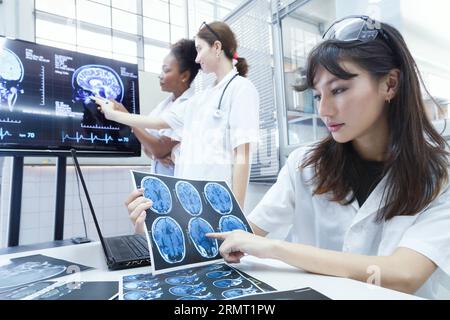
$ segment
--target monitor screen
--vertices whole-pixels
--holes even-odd
[[[71,148],[77,149],[79,156],[139,156],[141,147],[130,127],[107,120],[99,110],[92,97],[98,95],[105,98],[114,99],[122,103],[130,113],[139,113],[138,69],[137,65],[18,40],[0,37],[0,154],[39,154],[50,152],[57,154],[69,152]]]

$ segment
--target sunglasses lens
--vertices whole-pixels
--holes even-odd
[[[368,21],[364,19],[360,18],[349,18],[338,22],[331,26],[329,30],[324,34],[323,39],[326,40],[353,41],[359,40],[362,41],[368,41],[373,40],[377,37],[378,33],[378,27],[377,29],[372,21]]]

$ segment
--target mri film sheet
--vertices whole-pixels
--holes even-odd
[[[65,276],[78,272],[90,269],[90,267],[67,261],[53,258],[42,255],[34,255],[17,258],[2,262],[0,266],[0,293],[11,292],[42,281]]]
[[[225,182],[211,181],[189,180],[151,174],[132,170],[132,177],[136,188],[144,188],[144,196],[153,202],[152,207],[147,211],[146,226],[152,264],[152,270],[153,274],[178,270],[185,268],[209,264],[221,260],[219,249],[220,243],[215,239],[206,237],[206,233],[231,231],[237,229],[252,232],[250,226],[230,189]]]
[[[217,263],[204,266],[189,268],[157,275],[147,274],[140,274],[124,276],[120,287],[119,298],[122,300],[222,300],[229,299],[251,294],[269,292],[276,289],[224,263]]]
[[[118,295],[119,283],[116,281],[110,281],[92,282],[88,282],[70,282],[55,286],[43,293],[34,297],[33,300],[109,300]]]

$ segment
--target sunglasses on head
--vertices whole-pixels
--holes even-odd
[[[389,42],[389,38],[385,31],[382,28],[380,23],[374,20],[367,16],[349,16],[336,21],[330,26],[324,34],[323,37],[324,40],[336,40],[349,42],[352,41],[360,41],[365,42],[375,40],[379,33],[381,34],[385,40]]]
[[[221,41],[219,35],[205,22],[203,22],[200,27],[199,30],[202,30],[204,26],[216,37],[218,41]]]

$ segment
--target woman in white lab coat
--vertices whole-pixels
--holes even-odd
[[[197,74],[201,66],[195,62],[196,52],[194,40],[182,39],[171,46],[170,51],[163,61],[162,69],[159,77],[161,90],[170,93],[168,97],[159,103],[150,113],[149,117],[161,116],[175,108],[182,110],[186,107],[188,99],[194,95],[194,91],[191,85]],[[143,146],[145,153],[152,159],[151,172],[153,173],[173,176],[176,159],[179,155],[179,142],[181,139],[172,129],[154,130],[133,127],[133,132],[136,136]],[[118,103],[113,106],[119,111],[128,112],[126,108]]]
[[[216,83],[190,99],[186,108],[180,109],[174,108],[160,117],[149,118],[138,115],[126,114],[115,111],[116,102],[97,99],[97,103],[101,106],[106,118],[135,127],[158,129],[172,128],[181,138],[180,155],[175,168],[175,176],[188,179],[219,180],[228,182],[239,203],[243,208],[249,178],[251,158],[251,151],[258,140],[259,126],[259,96],[255,87],[246,77],[248,67],[245,59],[237,56],[237,40],[228,25],[222,22],[214,22],[209,24],[203,23],[195,39],[197,54],[196,61],[205,73],[214,73],[216,77]],[[132,193],[130,200],[135,205],[145,203],[144,209],[150,207],[147,199],[140,198],[141,193]],[[139,211],[140,221],[145,220],[145,212]]]
[[[437,285],[450,277],[450,205],[448,144],[427,118],[420,90],[420,79],[416,65],[400,33],[389,25],[373,21],[367,17],[349,17],[335,23],[324,35],[325,41],[312,50],[308,59],[306,87],[312,88],[318,104],[319,115],[330,131],[330,135],[318,143],[293,152],[282,169],[275,184],[248,217],[255,234],[237,231],[207,235],[223,241],[220,251],[227,262],[238,262],[246,254],[279,260],[312,273],[350,278],[429,298],[436,297]],[[264,237],[269,233],[291,228],[285,242]]]

